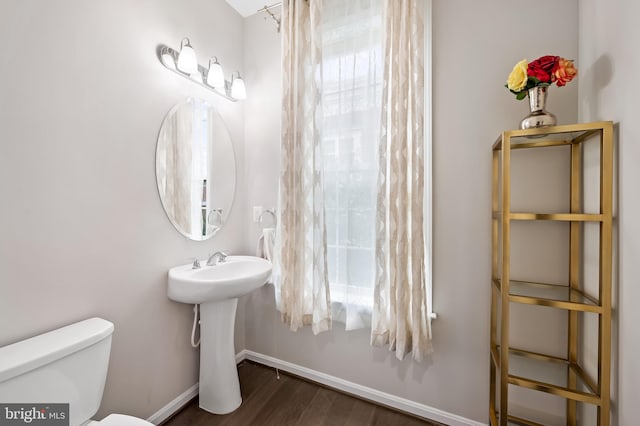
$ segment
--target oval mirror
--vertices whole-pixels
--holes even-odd
[[[173,107],[163,121],[158,138],[156,157],[156,173],[158,189],[164,210],[172,223],[181,234],[193,240],[206,240],[216,234],[226,222],[231,209],[235,192],[236,173],[234,153],[230,135],[220,114],[204,100],[189,97],[187,100]]]

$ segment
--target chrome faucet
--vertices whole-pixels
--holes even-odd
[[[225,261],[228,255],[225,251],[219,251],[209,256],[206,265],[209,266],[214,266]]]

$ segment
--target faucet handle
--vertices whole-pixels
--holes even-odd
[[[199,260],[196,258],[194,258],[192,266],[192,269],[197,269],[201,268],[201,266]]]

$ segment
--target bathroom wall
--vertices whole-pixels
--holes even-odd
[[[193,308],[169,301],[166,296],[166,275],[168,268],[221,249],[241,251],[247,219],[243,160],[243,105],[226,101],[163,68],[156,57],[156,47],[162,43],[178,49],[181,38],[188,35],[205,65],[208,55],[217,55],[228,74],[243,69],[243,19],[223,0],[154,1],[102,0],[95,1],[65,0],[60,2],[7,0],[0,2],[0,197],[2,201],[0,227],[0,346],[89,317],[100,316],[116,323],[110,366],[102,407],[97,417],[116,411],[146,418],[197,382],[198,354],[189,344]],[[206,242],[190,242],[176,232],[164,213],[156,188],[155,149],[160,124],[171,107],[189,95],[202,97],[218,107],[231,132],[238,161],[237,196],[230,222],[218,236]],[[239,329],[238,349],[244,347],[243,332]]]
[[[116,323],[108,382],[99,418],[113,410],[146,418],[197,381],[197,352],[190,347],[191,308],[166,299],[166,269],[219,249],[253,253],[259,231],[248,213],[251,205],[276,206],[280,118],[280,39],[273,22],[258,14],[244,20],[222,0],[156,1],[95,1],[67,0],[55,4],[6,0],[0,3],[0,195],[3,202],[0,225],[0,346],[88,317],[101,316]],[[273,305],[273,289],[268,286],[240,301],[235,348],[253,350],[481,422],[487,418],[490,248],[490,145],[502,129],[513,128],[527,110],[501,86],[515,61],[551,53],[577,58],[577,0],[528,2],[434,0],[434,308],[440,316],[434,324],[435,354],[424,364],[398,360],[385,349],[371,348],[367,331],[347,332],[337,323],[333,332],[314,337],[308,329],[294,334],[281,324]],[[186,96],[200,96],[217,106],[229,127],[238,159],[236,200],[230,224],[212,240],[200,243],[188,241],[178,234],[165,216],[155,186],[155,144],[161,121],[170,108]],[[162,68],[154,53],[160,42],[176,48],[183,36],[189,36],[197,51],[218,56],[227,71],[243,69],[250,97],[244,103],[232,104]],[[549,107],[565,124],[576,120],[577,85],[552,91]],[[580,37],[601,37],[609,50],[613,44],[600,33]],[[626,360],[627,372],[635,378],[631,355]],[[604,0],[587,0],[592,5],[604,8]],[[638,205],[627,205],[629,218]],[[628,260],[627,283],[633,271]],[[616,59],[627,60],[618,49]]]
[[[480,2],[461,0],[435,1],[433,5],[433,100],[434,228],[434,310],[440,315],[434,323],[434,354],[430,360],[419,364],[407,359],[399,362],[386,348],[370,348],[368,330],[345,332],[342,325],[334,324],[334,331],[315,336],[308,329],[293,334],[280,321],[273,302],[273,287],[267,286],[245,298],[245,339],[247,349],[271,356],[480,422],[487,422],[489,375],[489,349],[491,165],[491,145],[501,130],[515,128],[527,111],[526,102],[518,103],[503,85],[513,65],[523,58],[533,59],[548,53],[577,59],[578,0],[528,2],[491,0]],[[251,87],[251,95],[245,105],[246,130],[247,205],[275,206],[278,178],[277,170],[280,114],[280,41],[273,22],[258,14],[245,19],[244,46],[247,87]],[[577,117],[577,84],[552,89],[548,107],[558,115],[560,123],[573,123]],[[547,341],[554,324],[539,316],[529,324],[537,330],[525,343],[532,346]],[[540,176],[551,173],[558,160],[554,157],[549,164],[539,158],[534,167],[526,164]],[[249,220],[246,246],[252,251],[260,229]],[[552,191],[547,186],[530,193],[533,201]],[[557,412],[564,407],[555,400],[551,405]],[[561,341],[562,332],[553,339]]]
[[[638,183],[640,176],[637,161],[640,156],[640,132],[636,124],[640,111],[634,82],[640,72],[640,58],[635,40],[640,39],[640,30],[635,19],[640,13],[640,4],[623,0],[581,0],[579,11],[579,56],[581,65],[579,83],[579,116],[581,121],[612,120],[616,123],[615,142],[615,159],[617,172],[614,202],[614,236],[614,249],[617,253],[614,262],[614,279],[613,344],[613,424],[628,425],[637,423],[640,413],[636,394],[640,381],[640,340],[638,336],[637,326],[640,322],[636,301],[640,300],[640,289],[637,284],[639,271],[638,266],[638,248],[640,244],[640,200],[638,196]]]

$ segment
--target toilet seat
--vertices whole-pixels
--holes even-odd
[[[126,415],[118,414],[111,414],[100,421],[96,421],[88,423],[87,426],[153,426],[153,424],[145,420],[135,417]]]

